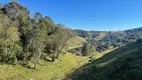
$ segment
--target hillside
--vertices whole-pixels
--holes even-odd
[[[56,19],[55,23],[48,15],[43,15],[39,12],[35,12],[34,14],[30,13],[30,12],[26,6],[24,6],[15,0],[6,4],[0,4],[0,80],[142,80],[142,27],[121,31],[120,30],[116,31],[88,31],[77,29],[73,30],[67,26],[61,23],[57,23],[56,21],[61,21]],[[62,21],[62,17],[59,17]]]
[[[122,31],[118,30],[120,31],[93,31],[77,30],[73,30],[77,35],[81,37],[86,38],[87,42],[85,43],[90,45],[90,48],[92,44],[94,48],[95,46],[96,51],[98,52],[102,52],[108,50],[110,48],[114,48],[122,46],[127,44],[132,43],[139,39],[142,39],[142,27],[138,27],[140,28],[136,28]]]
[[[82,43],[86,41],[86,39],[79,37],[78,36],[74,37],[75,35],[72,30],[63,24],[59,23],[60,24],[55,24],[53,20],[48,16],[44,16],[39,12],[35,12],[31,17],[31,14],[29,10],[24,6],[15,0],[13,0],[13,1],[6,4],[0,5],[0,80],[54,80],[62,78],[67,74],[74,70],[82,65],[86,64],[88,61],[87,57],[78,56],[74,55],[71,53],[67,52],[69,47],[70,49],[82,46]]]
[[[43,61],[41,60],[38,66],[37,70],[31,69],[29,69],[20,65],[14,65],[0,64],[0,80],[55,80],[63,78],[65,75],[69,73],[73,70],[81,66],[82,65],[86,64],[88,60],[86,59],[88,58],[79,57],[74,55],[70,53],[65,54],[67,55],[62,55],[59,59],[54,62],[55,63]],[[33,65],[31,62],[31,66]]]
[[[86,39],[82,37],[78,36],[76,36],[72,38],[67,42],[69,49],[80,47],[84,46],[82,45],[85,41],[86,43]]]
[[[142,53],[142,42],[140,41],[135,43],[129,44],[120,48],[118,48],[113,51],[109,52],[105,55],[99,58],[94,60],[92,63],[88,64],[85,65],[81,67],[71,74],[68,75],[65,80],[83,80],[141,80],[142,78],[141,73],[142,75]]]
[[[100,40],[106,36],[106,33],[104,32],[100,32],[102,33],[98,33],[100,34],[94,38],[96,41]]]
[[[91,39],[92,38],[96,40],[100,40],[101,39],[106,35],[107,31],[87,31],[79,29],[76,29],[72,31],[79,36],[87,39]]]

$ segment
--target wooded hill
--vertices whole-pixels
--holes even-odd
[[[105,51],[109,49],[123,46],[127,44],[134,43],[136,40],[141,39],[142,39],[142,27],[139,28],[136,28],[123,31],[108,31],[110,32],[104,31],[91,31],[77,30],[73,30],[77,35],[86,39],[87,41],[81,49],[74,49],[69,51],[74,52],[80,52],[78,51],[82,52],[80,53],[81,55],[83,51],[84,52],[86,52],[82,54],[84,55],[94,55],[95,52],[96,53]],[[88,50],[87,51],[87,52],[84,51]],[[82,51],[79,50],[84,50]],[[91,54],[92,52],[93,54]],[[83,49],[84,48],[86,49]]]

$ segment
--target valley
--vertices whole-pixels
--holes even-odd
[[[33,13],[31,9],[28,9],[28,7],[24,6],[19,2],[15,0],[4,4],[0,4],[0,80],[142,80],[142,27],[127,29],[126,30],[106,31],[89,30],[75,29],[69,27],[61,23],[57,23],[58,19],[57,21],[54,16],[55,21],[50,18],[50,16],[47,16],[38,12]],[[106,28],[110,28],[107,25]]]

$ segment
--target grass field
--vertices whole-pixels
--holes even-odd
[[[69,49],[80,47],[82,47],[82,43],[86,42],[86,39],[78,36],[77,36],[73,38],[68,41]]]
[[[99,36],[95,37],[95,40],[98,40],[96,41],[100,40],[106,36],[106,33],[104,32],[100,33],[99,32]]]
[[[68,53],[66,55],[62,55],[59,59],[60,60],[57,60],[53,63],[49,62],[41,61],[36,70],[32,69],[30,69],[23,67],[19,65],[13,65],[15,66],[5,64],[1,64],[0,67],[0,80],[54,80],[59,79],[63,77],[67,74],[74,70],[75,69],[81,66],[82,65],[86,64],[88,62],[87,58],[75,56],[75,55]]]

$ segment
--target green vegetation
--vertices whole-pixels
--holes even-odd
[[[86,39],[78,36],[76,36],[72,38],[67,42],[69,49],[77,48],[78,47],[82,47],[84,42],[86,42]]]
[[[106,36],[106,32],[102,32],[100,33],[99,34],[99,35],[95,37],[94,37],[96,41],[100,40]]]
[[[65,56],[65,54],[60,56],[59,59],[54,62],[55,63],[48,62],[41,60],[39,62],[40,64],[36,66],[38,66],[36,70],[32,69],[29,69],[20,65],[11,65],[1,64],[0,67],[0,75],[1,73],[0,78],[2,80],[52,80],[61,79],[66,76],[66,74],[70,73],[75,69],[81,66],[82,65],[87,63],[87,58],[83,57],[76,56],[72,54],[68,53]],[[33,66],[35,65],[32,63],[30,63],[31,68]]]
[[[86,38],[87,40],[86,44],[88,44],[92,45],[96,48],[96,52],[102,52],[110,49],[111,48],[121,47],[122,46],[127,44],[132,43],[139,39],[142,39],[142,27],[138,28],[122,31],[113,31],[109,32],[99,31],[90,31],[78,30],[74,30],[75,33],[79,36]]]
[[[27,8],[18,3],[19,2],[14,1],[4,5],[5,6],[1,6],[0,11],[1,11],[0,16],[0,58],[0,62],[11,64],[20,64],[27,67],[29,66],[29,62],[33,62],[34,63],[34,67],[32,68],[36,69],[37,64],[40,59],[44,59],[47,60],[46,58],[47,56],[52,58],[52,62],[54,62],[56,58],[57,59],[58,59],[61,53],[61,51],[67,47],[67,41],[73,37],[74,37],[74,35],[71,29],[62,24],[55,24],[50,17],[46,16],[44,17],[38,12],[37,12],[32,16],[29,15],[29,12]]]
[[[74,71],[73,73],[68,75],[65,79],[66,80],[84,80],[141,80],[142,78],[141,73],[142,75],[142,59],[141,61],[142,53],[142,41],[140,40],[135,43],[130,44],[122,47],[120,48],[115,49],[114,51],[108,52],[108,53],[104,55],[99,58],[94,58],[94,60],[91,64],[87,64]]]
[[[88,31],[76,29],[72,31],[74,31],[74,33],[75,33],[79,36],[84,37],[82,38],[92,39],[99,40],[105,36],[107,32],[105,31]]]
[[[95,49],[94,45],[87,44],[85,43],[82,49],[82,55],[85,56],[93,56],[93,53],[95,53]]]
[[[37,12],[30,17],[30,11],[19,3],[14,0],[14,1],[4,5],[0,5],[0,80],[62,80],[60,79],[71,80],[142,80],[142,53],[142,27],[123,31],[109,31],[111,32],[103,31],[93,31],[77,30],[73,30],[63,24],[55,24],[53,20],[48,16],[44,16],[39,12]]]

